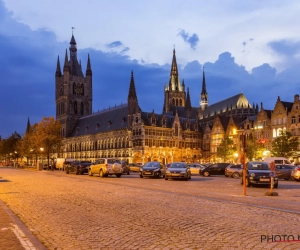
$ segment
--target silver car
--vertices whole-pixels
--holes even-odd
[[[183,179],[187,181],[190,179],[191,179],[191,173],[190,169],[187,164],[188,163],[182,162],[173,162],[168,168],[165,173],[165,180],[172,179]]]
[[[242,176],[243,166],[242,164],[239,164],[235,165],[230,165],[226,167],[225,172],[225,176],[227,177],[238,178]]]

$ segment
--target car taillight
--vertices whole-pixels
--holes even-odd
[[[295,169],[298,171],[300,171],[300,168]]]

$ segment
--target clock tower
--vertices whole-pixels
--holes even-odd
[[[59,58],[58,56],[55,77],[55,86],[56,108],[56,118],[62,125],[61,135],[65,137],[69,136],[75,128],[76,123],[79,118],[83,116],[90,115],[92,112],[92,72],[89,54],[88,57],[85,77],[82,71],[81,62],[78,62],[77,57],[77,48],[75,39],[72,33],[69,50],[70,52],[70,59],[69,61],[67,49],[66,51],[62,75]]]

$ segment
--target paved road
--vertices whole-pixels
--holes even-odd
[[[0,176],[10,181],[1,183],[0,188],[0,197],[41,241],[49,249],[300,249],[300,242],[272,242],[272,236],[280,235],[283,241],[285,235],[289,235],[289,240],[297,240],[300,233],[300,183],[281,180],[279,186],[279,197],[268,197],[263,195],[269,188],[248,188],[246,197],[242,196],[242,187],[238,180],[224,177],[207,177],[193,176],[191,181],[178,181],[159,179],[141,179],[137,174],[125,175],[120,178],[111,177],[105,178],[84,176],[68,175],[59,171],[44,171],[38,172],[25,170],[1,168]],[[276,241],[281,239],[277,236]]]

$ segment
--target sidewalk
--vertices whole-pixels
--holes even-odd
[[[42,244],[30,231],[20,220],[0,199],[0,249],[11,250],[41,250],[46,249]],[[0,178],[0,186],[2,181],[6,181]]]

